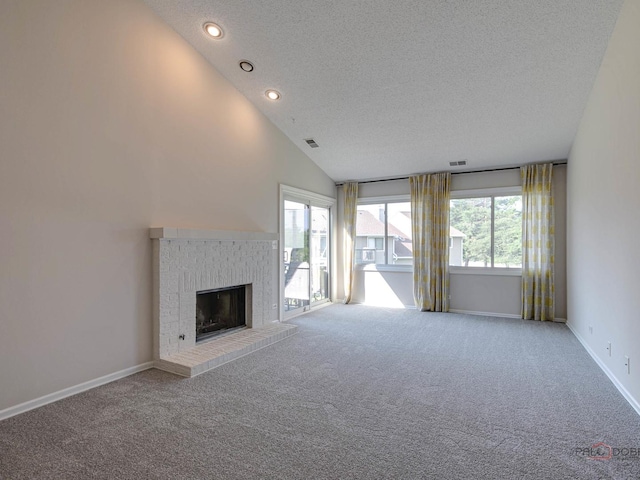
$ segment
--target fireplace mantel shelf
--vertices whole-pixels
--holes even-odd
[[[210,230],[204,229],[190,229],[171,227],[152,227],[150,230],[150,239],[169,239],[202,240],[229,241],[273,241],[278,240],[278,234],[265,232],[253,232]]]

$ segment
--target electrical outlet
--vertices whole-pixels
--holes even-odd
[[[593,334],[593,328],[591,325],[587,328],[589,328],[589,333],[592,334]]]
[[[612,355],[612,351],[611,342],[607,342],[607,347],[608,353],[611,358]]]
[[[628,374],[630,374],[630,360],[629,356],[625,355],[624,357],[625,365],[627,373]]]
[[[278,307],[277,303],[273,303],[275,304],[272,304],[272,309],[277,309],[277,305]]]

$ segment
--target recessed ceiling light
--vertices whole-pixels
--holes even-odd
[[[252,72],[254,69],[254,67],[252,63],[246,60],[241,60],[239,63],[240,68],[244,71],[247,72]]]
[[[271,100],[279,100],[281,96],[280,93],[274,90],[267,90],[265,93],[266,96]]]
[[[207,34],[213,38],[218,39],[222,38],[224,34],[222,29],[221,28],[221,27],[216,24],[211,22],[206,22],[208,23],[205,23],[203,28]]]

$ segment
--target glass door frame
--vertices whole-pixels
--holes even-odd
[[[279,254],[278,259],[279,287],[280,320],[285,321],[321,305],[330,303],[334,299],[335,285],[335,249],[335,216],[334,211],[337,199],[286,185],[280,183],[279,194]],[[310,218],[309,224],[311,229],[311,215],[312,207],[326,208],[329,212],[327,242],[328,252],[327,265],[329,272],[329,294],[326,299],[312,302],[311,277],[309,281],[309,289],[310,299],[309,306],[297,309],[287,313],[284,309],[285,293],[284,279],[285,231],[285,217],[284,208],[285,200],[302,203],[308,206]],[[310,264],[310,272],[314,266]],[[311,242],[311,234],[309,237]]]

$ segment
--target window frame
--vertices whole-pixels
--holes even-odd
[[[408,195],[394,195],[370,197],[364,197],[358,198],[357,207],[364,205],[385,204],[385,219],[384,252],[385,264],[379,264],[372,263],[364,264],[356,264],[354,269],[364,271],[413,272],[413,265],[400,265],[388,263],[388,244],[389,240],[388,229],[388,209],[387,204],[392,203],[410,203],[412,198]]]
[[[522,196],[522,186],[505,187],[488,188],[468,190],[456,190],[450,192],[450,200],[480,198],[491,198],[491,260],[492,266],[488,267],[462,266],[453,266],[449,265],[449,272],[453,274],[492,275],[503,276],[522,276],[522,267],[494,267],[494,245],[495,237],[494,233],[495,225],[495,197],[516,196]]]

